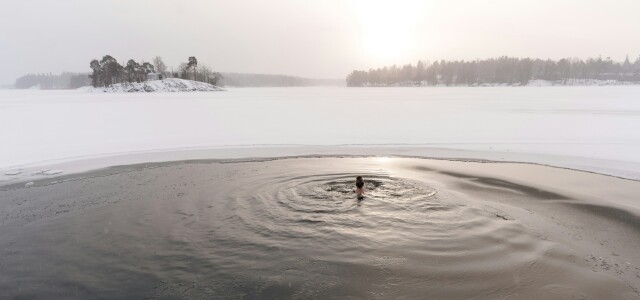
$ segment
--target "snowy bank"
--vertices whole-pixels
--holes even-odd
[[[223,89],[207,83],[195,81],[173,78],[167,78],[169,79],[158,80],[154,80],[138,83],[120,83],[107,87],[91,87],[91,86],[79,88],[78,90],[89,92],[109,92],[113,93],[136,92],[182,92],[205,91],[222,91]]]
[[[0,185],[59,172],[63,174],[110,166],[169,160],[250,158],[307,155],[392,155],[530,162],[590,171],[640,180],[640,86],[597,86],[587,87],[565,87],[427,88],[242,88],[223,93],[88,93],[75,91],[0,90],[0,134],[3,142],[0,148]],[[125,159],[101,159],[124,154]],[[80,161],[99,157],[95,163]]]
[[[544,80],[530,80],[526,86],[620,86],[639,85],[640,82],[627,81],[611,80],[587,79],[581,79],[568,78],[554,81]]]
[[[390,84],[365,84],[361,87],[439,87],[453,87],[457,88],[466,87],[522,87],[573,86],[581,87],[584,86],[636,86],[640,85],[639,81],[602,80],[598,79],[582,79],[566,78],[552,81],[551,80],[531,79],[525,85],[519,82],[511,83],[497,83],[497,82],[465,84],[452,84],[448,85],[443,83],[439,83],[435,85],[427,81],[407,81]]]

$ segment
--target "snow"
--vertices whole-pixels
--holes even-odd
[[[57,175],[63,173],[63,171],[61,170],[56,170],[46,169],[35,173],[35,174],[40,175]]]
[[[538,87],[547,86],[553,86],[553,82],[545,80],[530,80],[527,84],[527,86],[534,86]]]
[[[216,86],[207,83],[181,79],[173,78],[167,78],[169,79],[147,81],[140,83],[121,83],[106,87],[92,87],[90,86],[77,89],[84,92],[108,92],[113,93],[136,92],[171,92],[212,91],[221,91],[222,89]]]
[[[549,87],[436,88],[346,88],[341,87],[293,88],[251,88],[231,89],[224,93],[87,93],[83,91],[0,90],[0,183],[62,174],[119,164],[194,158],[236,158],[323,154],[399,155],[531,162],[598,172],[640,180],[640,86]]]
[[[554,81],[542,80],[530,80],[526,86],[602,86],[633,85],[637,85],[640,83],[636,82],[612,80],[588,79],[580,79],[568,78]]]

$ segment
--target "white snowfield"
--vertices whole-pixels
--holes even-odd
[[[224,93],[87,93],[80,91],[52,91],[0,90],[0,184],[123,164],[201,158],[242,158],[305,155],[396,155],[529,162],[591,171],[640,180],[640,86],[592,86],[577,87],[344,88],[340,87],[306,88],[251,88],[231,89]]]
[[[169,79],[147,81],[139,83],[120,83],[107,87],[93,87],[89,86],[80,88],[78,90],[86,92],[108,92],[113,93],[136,92],[189,92],[196,91],[200,92],[211,91],[222,91],[223,89],[207,83],[181,79],[175,78],[167,78]]]

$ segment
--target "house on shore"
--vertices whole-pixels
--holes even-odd
[[[164,79],[164,75],[160,73],[151,73],[147,74],[147,81],[154,80],[160,80]]]

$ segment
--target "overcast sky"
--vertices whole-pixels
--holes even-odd
[[[414,63],[418,60],[488,58],[502,55],[547,58],[608,56],[620,61],[628,54],[634,62],[640,53],[640,0],[445,0],[422,1],[264,0],[231,0],[227,1],[191,0],[0,0],[0,83],[13,83],[18,76],[33,72],[89,71],[89,60],[110,54],[123,63],[130,58],[149,61],[155,56],[161,56],[169,66],[176,66],[190,55],[217,71],[286,74],[320,78],[342,78],[353,69],[365,69],[390,64]]]

